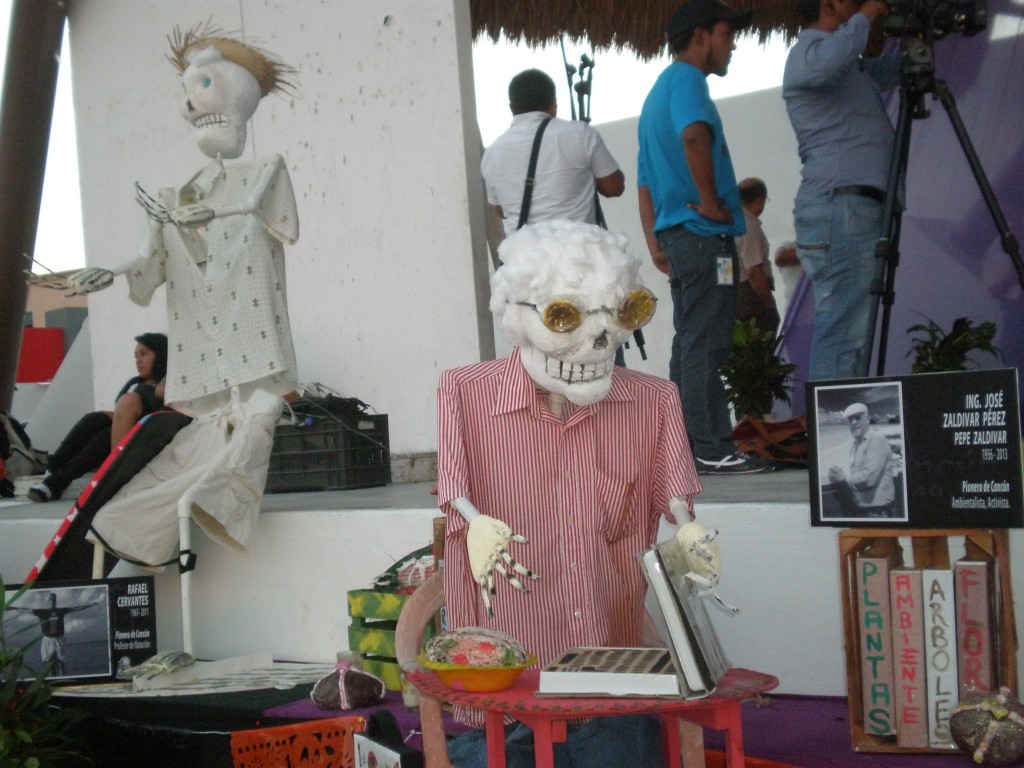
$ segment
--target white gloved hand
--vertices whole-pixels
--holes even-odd
[[[97,267],[89,267],[74,273],[67,278],[67,287],[71,289],[69,296],[83,295],[110,287],[113,281],[114,274],[111,270]]]
[[[678,528],[675,537],[683,549],[688,570],[687,578],[697,585],[699,595],[713,597],[720,606],[734,613],[738,613],[739,609],[724,602],[717,592],[722,567],[720,550],[716,540],[718,534],[717,530],[705,528],[701,523],[695,521],[684,524]]]
[[[490,516],[480,514],[470,521],[466,538],[467,548],[472,576],[479,587],[482,600],[489,615],[493,616],[491,597],[495,594],[494,579],[494,571],[498,571],[514,588],[524,592],[530,591],[518,578],[517,574],[535,580],[541,578],[515,560],[507,553],[506,548],[509,542],[528,543],[527,539],[523,536],[513,533],[507,524]]]
[[[196,227],[204,225],[214,218],[214,211],[207,206],[198,204],[192,204],[175,208],[169,212],[170,217],[173,222],[179,226]]]
[[[705,580],[712,586],[717,586],[721,571],[721,557],[719,548],[716,541],[717,531],[706,529],[701,523],[693,521],[679,527],[676,533],[676,539],[680,543],[685,554],[688,570]]]

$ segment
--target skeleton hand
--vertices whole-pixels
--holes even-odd
[[[169,212],[170,217],[173,222],[179,226],[196,227],[204,225],[214,218],[214,211],[207,206],[199,204],[192,204],[175,208]]]
[[[114,274],[110,269],[91,267],[75,272],[67,278],[67,287],[71,289],[69,296],[83,295],[109,287],[113,283]]]
[[[725,603],[716,592],[721,572],[721,555],[716,540],[718,533],[716,529],[709,530],[697,522],[689,522],[679,527],[675,536],[684,551],[688,570],[687,577],[699,587],[698,594],[704,596],[712,596],[723,607],[735,613],[739,610]]]
[[[507,553],[506,546],[511,541],[522,543],[529,543],[524,536],[513,534],[508,525],[490,516],[478,515],[470,521],[466,540],[471,571],[474,579],[479,587],[482,600],[489,616],[493,616],[491,597],[495,594],[494,579],[494,571],[500,573],[512,587],[524,592],[530,591],[516,576],[520,575],[535,580],[540,578],[515,560]]]
[[[34,273],[27,269],[22,271],[26,276],[26,280],[29,285],[34,286],[63,291],[69,288],[67,276],[53,273],[41,274]]]

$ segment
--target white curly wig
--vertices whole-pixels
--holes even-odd
[[[517,310],[516,302],[541,303],[562,292],[576,293],[585,290],[584,286],[598,284],[615,296],[616,303],[642,284],[639,274],[640,260],[626,250],[630,240],[624,235],[610,232],[595,225],[559,219],[524,226],[502,242],[498,249],[502,264],[492,277],[490,309],[510,344],[520,346],[526,338]]]

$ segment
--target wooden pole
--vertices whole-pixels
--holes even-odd
[[[0,111],[0,270],[0,410],[9,411],[12,402],[27,295],[27,283],[23,270],[31,266],[25,255],[33,256],[36,237],[66,11],[65,0],[15,0],[12,7],[8,47]]]

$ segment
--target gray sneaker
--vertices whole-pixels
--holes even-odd
[[[50,479],[50,474],[46,473],[41,482],[35,484],[30,487],[26,494],[27,498],[36,503],[43,503],[61,498],[62,493],[58,493],[46,482]]]
[[[40,503],[44,503],[50,501],[52,497],[52,493],[48,486],[44,483],[41,482],[30,487],[27,493],[27,498],[33,502]]]
[[[695,463],[698,474],[712,475],[749,474],[774,471],[775,467],[772,461],[741,452],[738,452],[717,460],[706,460],[695,456]]]

